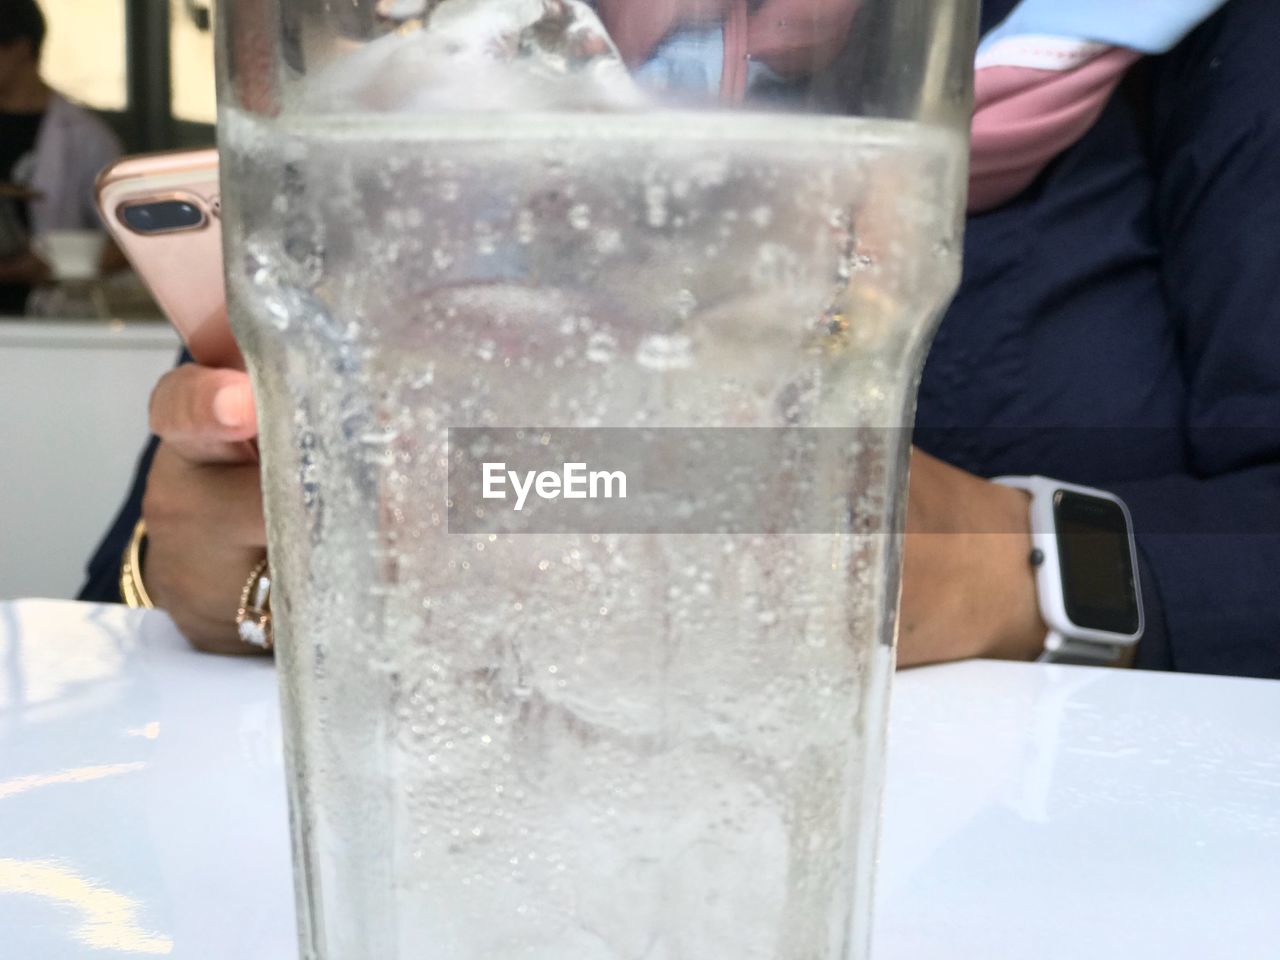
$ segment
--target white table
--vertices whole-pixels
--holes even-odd
[[[1280,958],[1280,683],[973,661],[901,674],[895,691],[874,960],[1055,960]],[[216,960],[286,960],[296,955],[276,689],[270,661],[220,659],[190,652],[164,615],[49,601],[0,604],[0,957],[29,960],[167,956]]]

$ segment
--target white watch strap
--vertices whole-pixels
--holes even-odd
[[[1119,660],[1124,650],[1118,645],[1069,638],[1051,629],[1046,635],[1044,652],[1038,657],[1038,662],[1092,665],[1103,665],[1112,664]]]

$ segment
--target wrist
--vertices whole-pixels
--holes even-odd
[[[1048,629],[1041,615],[1037,590],[1035,569],[1031,561],[1033,542],[1030,523],[1030,496],[1024,491],[992,484],[999,493],[991,498],[1000,513],[1000,529],[1010,531],[990,538],[998,542],[990,544],[991,575],[988,582],[998,587],[987,644],[981,655],[994,659],[1033,660],[1042,653]]]

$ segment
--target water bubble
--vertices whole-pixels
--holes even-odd
[[[359,435],[358,439],[360,443],[372,446],[388,446],[398,439],[401,431],[393,428],[385,428],[380,430],[369,430]]]
[[[432,362],[428,362],[422,372],[412,379],[409,385],[411,389],[416,390],[422,389],[430,385],[434,382],[435,372],[435,364]]]
[[[617,354],[617,341],[613,336],[606,332],[601,331],[593,334],[589,339],[585,351],[586,358],[592,362],[606,364],[614,360]]]
[[[675,300],[675,304],[678,315],[682,320],[686,320],[690,318],[697,306],[697,297],[690,289],[681,289],[676,295]]]
[[[284,331],[290,326],[291,314],[290,305],[284,296],[277,293],[272,293],[263,297],[262,302],[271,323],[277,330]]]
[[[665,187],[654,184],[647,187],[645,192],[646,210],[646,221],[650,227],[659,228],[665,225],[668,219],[667,202],[668,193]]]
[[[520,211],[517,217],[515,227],[515,235],[518,243],[526,245],[532,242],[536,234],[536,226],[533,213],[527,209]]]
[[[570,209],[568,217],[570,225],[575,229],[581,231],[586,230],[591,226],[590,207],[586,204],[580,203],[575,205]]]
[[[664,371],[687,369],[693,365],[693,347],[691,339],[687,335],[679,334],[673,335],[653,334],[644,338],[637,349],[636,360],[640,365],[653,370]]]

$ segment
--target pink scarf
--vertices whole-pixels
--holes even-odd
[[[1109,47],[1069,67],[1054,69],[1013,65],[980,66],[975,75],[975,101],[971,135],[968,211],[979,212],[999,206],[1024,191],[1054,158],[1078,141],[1095,122],[1128,68],[1142,56],[1136,50]]]

